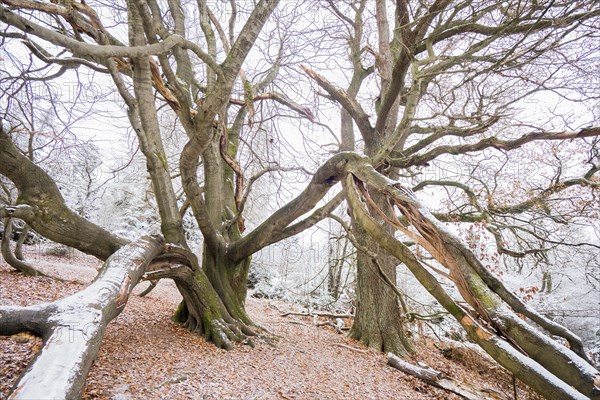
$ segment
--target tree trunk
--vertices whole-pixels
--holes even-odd
[[[150,262],[163,248],[162,241],[150,238],[143,238],[135,242],[124,246],[107,260],[95,281],[80,292],[52,303],[47,303],[26,307],[0,307],[0,335],[10,335],[25,331],[33,332],[44,338],[44,346],[14,387],[9,399],[71,399],[80,398],[88,372],[98,352],[106,325],[123,311],[131,292],[138,282]]]
[[[183,267],[170,272],[170,276],[175,282],[184,299],[173,317],[174,321],[179,322],[188,329],[202,335],[217,346],[228,350],[233,347],[233,342],[244,342],[253,344],[247,337],[256,335],[252,328],[254,325],[246,313],[243,304],[238,303],[239,294],[232,290],[225,295],[219,294],[203,270],[194,271],[187,267]]]
[[[246,285],[249,261],[236,264],[231,263],[222,253],[215,253],[205,246],[203,264],[202,269],[198,266],[197,261],[189,262],[178,260],[167,261],[167,265],[180,264],[177,268],[168,268],[150,271],[145,278],[153,280],[164,278],[169,278],[173,279],[183,297],[182,301],[172,319],[188,329],[204,336],[206,340],[214,342],[218,347],[229,349],[233,348],[233,342],[243,342],[254,345],[248,336],[255,336],[255,325],[245,311]],[[186,256],[188,260],[195,257]]]
[[[413,345],[404,326],[403,313],[399,306],[397,295],[383,278],[380,269],[392,282],[396,282],[396,270],[397,260],[384,251],[378,251],[376,261],[363,251],[359,250],[357,260],[357,303],[354,323],[350,332],[350,337],[377,351],[389,352],[402,356],[414,350]],[[380,246],[361,229],[357,228],[353,231],[359,233],[359,240],[363,246],[374,251],[378,250]]]
[[[189,282],[176,281],[184,294],[184,300],[174,317],[175,320],[213,340],[218,346],[230,349],[233,341],[244,341],[247,336],[255,335],[253,328],[256,326],[246,312],[245,304],[250,257],[244,257],[236,261],[227,253],[228,245],[241,237],[240,224],[232,223],[238,210],[234,197],[234,172],[223,160],[221,152],[226,152],[233,158],[237,150],[235,135],[230,138],[227,148],[221,149],[220,144],[221,135],[217,133],[203,153],[204,187],[202,195],[204,203],[199,196],[191,204],[198,222],[202,229],[203,223],[211,226],[210,232],[205,237],[219,237],[215,240],[205,240],[202,263],[202,268],[195,271],[193,281],[197,284],[197,288],[189,287]],[[208,296],[209,301],[204,304],[193,298],[195,296]]]
[[[353,234],[363,249],[357,249],[357,298],[356,317],[350,333],[351,337],[378,351],[389,352],[402,356],[414,351],[412,341],[408,335],[409,331],[405,325],[403,314],[397,294],[389,284],[396,285],[396,267],[399,261],[387,252],[355,221],[352,225]],[[390,208],[385,197],[374,192],[373,199],[387,215]],[[382,224],[389,233],[393,236],[394,229],[383,221],[382,217],[378,217],[378,222]],[[376,254],[376,260],[362,250],[367,249]],[[370,215],[377,215],[373,209]]]
[[[250,263],[250,257],[238,263],[231,262],[225,255],[214,253],[205,248],[203,262],[203,269],[225,306],[231,316],[245,324],[254,325],[245,310],[245,303],[247,292],[247,280]]]

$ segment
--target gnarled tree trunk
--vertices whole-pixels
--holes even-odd
[[[183,300],[173,318],[177,322],[181,323],[190,330],[200,334],[220,347],[231,350],[232,342],[244,342],[252,344],[249,336],[256,336],[256,326],[245,311],[245,301],[247,268],[230,262],[221,254],[218,258],[205,248],[202,268],[187,268],[169,272],[167,276],[172,278],[183,296]],[[235,272],[241,268],[245,268],[246,272],[242,279],[236,279]],[[243,287],[235,286],[239,282]]]
[[[44,339],[44,347],[15,385],[9,399],[38,399],[42,398],[63,399],[73,399],[81,397],[87,375],[99,349],[106,325],[123,311],[131,292],[142,276],[150,262],[163,250],[162,240],[153,238],[144,238],[124,246],[107,260],[94,282],[80,292],[55,302],[26,307],[0,307],[0,335],[10,335],[25,331],[33,332]]]

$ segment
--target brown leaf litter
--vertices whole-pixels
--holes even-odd
[[[255,349],[241,344],[229,352],[219,349],[171,321],[170,317],[181,298],[172,281],[162,281],[147,297],[132,296],[123,313],[109,324],[98,356],[89,374],[84,399],[113,399],[117,400],[140,399],[351,399],[460,399],[460,397],[433,387],[387,366],[387,356],[373,351],[353,351],[364,347],[329,327],[315,327],[311,317],[281,317],[279,310],[290,309],[290,305],[277,301],[248,298],[247,310],[254,320],[280,338],[273,344],[259,340]],[[64,258],[41,255],[37,252],[32,263],[45,272],[57,275],[70,281],[61,282],[46,278],[31,278],[17,273],[4,263],[0,263],[0,305],[23,305],[56,300],[78,291],[92,280],[100,263],[94,259],[76,252]],[[408,361],[424,363],[457,379],[505,393],[513,393],[512,379],[509,374],[475,349],[429,340],[419,342],[419,349]],[[0,337],[0,398],[6,396],[26,364],[41,347],[41,339],[16,335],[12,337]],[[536,400],[540,398],[518,384],[518,400]],[[141,291],[148,284],[142,283],[136,290]]]

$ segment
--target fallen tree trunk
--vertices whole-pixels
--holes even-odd
[[[437,370],[427,367],[425,368],[416,366],[402,360],[393,354],[388,352],[388,365],[405,373],[416,377],[433,386],[449,391],[469,400],[509,400],[509,397],[495,391],[488,389],[484,389],[476,388],[467,383],[458,381]]]
[[[323,312],[308,312],[304,313],[300,312],[286,312],[279,315],[282,317],[291,316],[289,315],[296,316],[303,316],[314,317],[314,316],[334,318],[354,318],[354,316],[355,315],[346,313],[346,314],[329,313]]]
[[[144,273],[147,266],[163,249],[163,239],[145,237],[125,246],[108,258],[95,280],[87,287],[81,291],[58,301],[26,307],[0,307],[0,335],[10,335],[25,331],[32,332],[44,338],[44,347],[17,382],[8,398],[13,399],[69,399],[80,398],[88,372],[98,352],[106,325],[124,309],[130,294]]]
[[[349,189],[347,195],[354,216],[368,233],[376,238],[379,244],[406,265],[416,278],[426,289],[465,329],[472,340],[480,346],[501,365],[510,371],[518,378],[544,397],[551,400],[595,399],[599,398],[595,387],[584,394],[578,391],[542,366],[537,360],[524,353],[492,329],[489,329],[485,322],[481,323],[470,311],[460,306],[444,289],[433,275],[423,267],[414,254],[401,242],[390,235],[369,215],[359,197],[353,175],[348,175],[347,180]],[[366,168],[361,177],[368,183],[383,191],[387,188],[388,182],[373,170]],[[568,364],[564,362],[562,357],[558,357],[556,365],[566,368],[577,368],[579,363]],[[593,368],[586,364],[576,376],[583,379],[589,378],[588,371]],[[600,387],[600,382],[592,375],[592,385]],[[557,352],[553,347],[545,350],[550,354]],[[540,347],[546,343],[540,340]],[[535,335],[543,335],[537,331]]]

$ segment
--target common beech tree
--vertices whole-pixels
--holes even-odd
[[[598,166],[597,131],[584,129],[578,134],[559,131],[555,125],[597,126],[597,117],[592,110],[598,94],[588,89],[589,75],[582,71],[597,61],[592,42],[597,36],[591,27],[599,18],[594,2],[567,6],[560,4],[465,2],[444,1],[414,2],[372,1],[322,2],[331,17],[325,29],[338,69],[330,70],[317,63],[303,65],[305,73],[316,83],[321,96],[340,106],[341,149],[353,150],[360,145],[378,171],[394,179],[401,178],[413,185],[415,191],[438,187],[437,198],[443,198],[447,207],[436,207],[437,217],[446,222],[482,223],[495,239],[499,254],[520,258],[542,254],[550,247],[568,244],[569,239],[550,237],[557,231],[549,226],[560,221],[593,221]],[[387,280],[396,281],[396,263],[381,252],[376,260],[365,254],[360,248],[377,248],[356,224],[354,235],[361,244],[358,251],[356,320],[350,335],[375,349],[401,354],[411,348],[399,315],[407,318]],[[533,119],[525,116],[528,112],[544,110],[542,96],[554,95],[588,116],[578,122],[565,120],[565,113],[548,111],[542,117]],[[585,166],[565,177],[562,173],[570,155],[548,142],[581,136],[578,161]],[[372,215],[382,223],[393,217],[388,206],[375,194],[373,199],[383,213]],[[510,155],[530,142],[537,142],[537,149]],[[532,166],[516,161],[516,157],[541,160]],[[347,54],[347,60],[339,59],[340,53]],[[557,30],[557,18],[563,25]],[[538,180],[528,180],[528,173]]]
[[[584,105],[594,95],[577,87],[593,54],[585,49],[598,35],[592,28],[600,15],[596,2],[555,3],[421,2],[317,2],[316,12],[332,13],[344,26],[343,46],[348,46],[348,83],[306,62],[301,72],[341,109],[340,151],[321,164],[303,190],[253,229],[247,229],[243,213],[250,183],[239,161],[243,129],[252,129],[258,102],[278,103],[310,122],[318,123],[312,110],[267,87],[277,81],[285,50],[285,35],[280,35],[278,54],[268,69],[250,77],[251,51],[278,6],[278,0],[259,0],[244,16],[233,1],[225,5],[230,13],[225,29],[211,2],[195,2],[130,0],[107,11],[101,2],[0,0],[1,36],[7,45],[19,39],[39,61],[57,69],[56,77],[69,68],[88,68],[109,77],[127,109],[127,116],[147,165],[161,223],[161,237],[147,237],[128,242],[68,209],[55,181],[16,146],[10,132],[10,114],[0,127],[0,171],[19,191],[16,203],[0,208],[0,218],[22,218],[39,234],[105,260],[104,267],[89,288],[57,302],[29,307],[0,307],[0,334],[8,335],[27,330],[41,335],[47,344],[16,385],[10,398],[38,397],[42,387],[58,399],[80,396],[91,361],[97,352],[104,327],[124,308],[133,287],[142,279],[173,278],[184,299],[174,315],[179,322],[223,348],[231,348],[233,342],[248,342],[262,330],[247,315],[244,305],[250,257],[263,248],[307,229],[330,215],[345,198],[352,214],[352,235],[358,254],[359,309],[352,335],[375,348],[402,354],[412,349],[397,301],[395,266],[401,261],[484,350],[536,391],[550,399],[600,399],[600,375],[587,359],[580,339],[569,330],[544,317],[519,300],[442,221],[487,222],[494,233],[494,215],[525,213],[569,188],[597,191],[598,157],[586,159],[590,167],[580,178],[550,180],[544,189],[515,205],[474,198],[468,184],[423,178],[414,190],[424,187],[456,187],[463,189],[473,209],[432,215],[404,181],[407,175],[415,179],[430,165],[494,149],[508,153],[532,143],[579,141],[589,149],[600,134],[600,127],[551,127],[520,118],[510,106],[538,93],[555,92],[567,99],[576,91],[576,102]],[[173,115],[187,139],[176,162],[168,158],[160,118],[163,111]],[[181,215],[189,207],[204,238],[202,254],[194,254],[187,242]],[[76,318],[89,323],[73,343],[57,341],[57,330]],[[394,234],[408,237],[438,262],[432,269]],[[431,271],[449,278],[459,292],[452,297]],[[319,203],[340,181],[345,188],[323,205]],[[546,336],[539,328],[569,341],[570,349]],[[181,185],[185,198],[184,208],[179,207],[175,181]],[[60,365],[49,367],[57,354],[62,354]],[[518,313],[537,323],[537,329],[520,318]],[[367,100],[374,86],[378,91],[375,101]],[[240,97],[233,94],[236,83],[242,88]],[[15,78],[27,80],[33,69]]]

